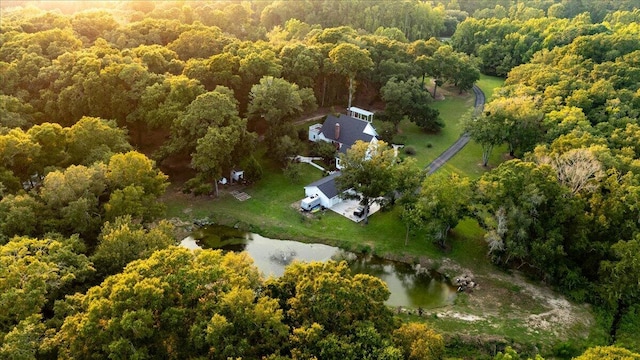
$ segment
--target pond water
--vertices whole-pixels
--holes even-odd
[[[254,260],[256,267],[266,276],[281,276],[286,266],[295,260],[308,262],[312,261],[345,260],[349,262],[351,270],[355,273],[363,273],[378,277],[387,283],[391,294],[387,304],[392,306],[432,308],[450,304],[456,299],[456,288],[447,282],[443,276],[435,272],[422,273],[418,274],[412,267],[407,264],[387,260],[374,256],[362,256],[342,250],[338,248],[322,244],[301,243],[296,241],[271,239],[263,237],[257,234],[249,233],[228,227],[215,225],[201,228],[197,230],[190,236],[183,240],[182,245],[191,248],[199,247],[232,251],[247,251]]]

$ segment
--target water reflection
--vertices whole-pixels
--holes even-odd
[[[353,272],[367,274],[378,277],[387,283],[391,294],[387,304],[393,306],[432,308],[452,303],[456,295],[455,288],[447,283],[445,279],[439,274],[434,272],[418,273],[408,264],[386,260],[373,256],[359,256],[328,245],[303,243],[295,241],[269,239],[254,233],[248,233],[232,228],[220,226],[208,226],[195,231],[193,236],[184,240],[185,244],[195,238],[197,243],[204,248],[222,249],[229,251],[247,251],[254,260],[255,264],[265,276],[281,276],[286,266],[295,260],[309,262],[309,261],[348,260]]]

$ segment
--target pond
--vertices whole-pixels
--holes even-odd
[[[199,247],[232,251],[247,251],[254,260],[256,267],[266,276],[281,276],[286,266],[295,260],[308,262],[312,261],[347,260],[353,273],[363,273],[378,277],[387,283],[391,294],[387,304],[393,306],[431,308],[438,307],[450,304],[456,299],[456,289],[442,275],[435,272],[419,273],[408,264],[387,260],[374,256],[357,255],[338,248],[322,244],[303,243],[295,241],[270,239],[259,235],[223,226],[212,225],[198,229],[190,236],[183,240],[182,245],[191,248]]]

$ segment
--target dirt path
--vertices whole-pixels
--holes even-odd
[[[496,270],[478,275],[446,258],[439,271],[451,274],[461,274],[472,277],[478,286],[470,291],[458,294],[458,300],[452,305],[443,308],[427,311],[425,316],[437,318],[433,322],[437,328],[455,329],[454,334],[480,338],[489,337],[505,339],[512,332],[525,339],[536,339],[542,344],[551,345],[559,341],[587,337],[595,321],[588,304],[574,304],[547,286],[529,281],[520,273],[506,274]]]
[[[346,113],[346,107],[338,107],[332,106],[334,107],[328,107],[320,108],[312,113],[306,114],[301,118],[293,122],[294,127],[295,126],[309,122],[316,121],[321,119],[329,114],[334,113]]]

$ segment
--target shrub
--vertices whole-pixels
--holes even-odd
[[[256,160],[254,156],[250,156],[243,166],[244,170],[244,180],[250,183],[256,182],[261,179],[263,175],[263,171],[262,167],[258,161]]]
[[[370,254],[372,250],[370,245],[366,244],[358,244],[357,248],[357,252],[364,254]]]
[[[299,140],[304,142],[308,140],[308,130],[303,128],[297,130],[297,135]]]
[[[285,168],[283,169],[283,173],[288,180],[292,183],[296,183],[299,182],[301,176],[302,170],[301,165],[302,167],[302,164],[294,162],[289,162]]]
[[[394,124],[390,122],[382,122],[381,124],[377,126],[377,131],[379,135],[380,139],[388,143],[392,143],[393,139],[396,134],[396,128]]]
[[[200,177],[195,177],[185,182],[183,192],[185,193],[192,192],[195,196],[204,195],[208,195],[213,193],[213,184],[203,181]]]
[[[312,156],[322,157],[326,164],[330,164],[333,159],[335,158],[337,151],[336,147],[332,143],[323,141],[319,141],[312,144],[311,151]]]
[[[416,151],[414,147],[410,146],[408,146],[404,148],[404,153],[407,155],[411,156],[416,155]]]

